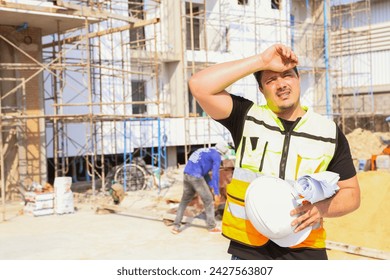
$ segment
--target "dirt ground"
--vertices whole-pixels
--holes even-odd
[[[358,178],[361,190],[361,205],[359,209],[345,216],[332,219],[326,219],[324,225],[327,230],[328,239],[357,246],[367,247],[390,252],[390,218],[390,172],[381,171],[358,172]]]
[[[25,259],[48,260],[68,259],[79,260],[87,259],[94,260],[122,259],[155,260],[181,259],[186,260],[228,260],[231,256],[227,254],[228,240],[218,234],[210,234],[205,230],[203,219],[195,219],[192,225],[186,225],[184,231],[178,235],[170,234],[170,227],[162,222],[177,205],[176,201],[180,200],[182,188],[181,182],[182,169],[173,170],[175,181],[171,187],[159,191],[155,189],[128,193],[120,205],[122,211],[115,213],[96,209],[103,203],[114,205],[110,196],[99,194],[94,196],[87,193],[74,193],[76,210],[74,214],[52,215],[37,217],[29,216],[22,213],[20,203],[8,206],[7,220],[0,223],[0,259],[21,260]],[[390,245],[388,239],[390,227],[390,207],[388,203],[390,196],[390,172],[369,171],[358,173],[362,194],[362,201],[360,209],[344,217],[324,220],[330,241],[382,251],[390,253]],[[329,259],[338,260],[371,259],[371,257],[348,253],[338,250],[328,250]]]
[[[180,235],[175,235],[170,232],[171,227],[164,224],[163,217],[175,204],[167,203],[166,199],[172,200],[180,196],[181,182],[177,181],[174,185],[159,192],[158,189],[140,191],[127,193],[125,198],[119,206],[124,210],[114,213],[98,209],[97,205],[104,203],[114,207],[111,196],[100,194],[93,196],[90,191],[83,193],[74,193],[74,199],[76,210],[74,214],[51,215],[35,217],[24,214],[19,210],[23,207],[19,204],[8,205],[7,220],[0,223],[0,260],[121,260],[203,260],[207,259],[222,260],[230,258],[226,251],[228,242],[223,236],[208,233],[200,220],[191,227],[186,227]],[[180,176],[179,171],[174,174]]]

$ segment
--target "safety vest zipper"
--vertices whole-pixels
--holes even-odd
[[[282,179],[285,179],[285,172],[287,160],[288,150],[290,139],[290,132],[287,132],[285,136],[284,142],[283,145],[281,160],[280,165],[279,177]]]
[[[298,124],[301,119],[300,116],[293,124],[290,128],[288,132],[287,130],[286,132],[283,144],[281,159],[280,166],[279,174],[279,178],[284,179],[285,179],[285,176],[287,161],[288,154],[290,141],[291,137],[291,134],[296,125]]]

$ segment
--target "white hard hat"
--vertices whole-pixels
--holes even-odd
[[[290,211],[299,206],[294,196],[294,192],[291,185],[287,182],[279,178],[270,176],[261,176],[251,182],[246,192],[245,201],[245,206],[246,214],[253,226],[262,234],[270,239],[281,247],[288,247],[296,245],[302,242],[307,238],[313,227],[308,227],[294,234],[295,227],[291,226],[291,222],[298,216],[291,216]]]
[[[228,144],[226,142],[222,141],[221,141],[217,143],[216,142],[215,149],[218,151],[223,155],[227,154],[227,153],[229,150]]]

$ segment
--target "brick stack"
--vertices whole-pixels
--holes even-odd
[[[53,192],[43,193],[39,193],[31,191],[32,192],[26,192],[25,195],[25,201],[26,203],[24,207],[24,213],[28,215],[35,216],[39,216],[50,215],[54,213],[54,194]]]

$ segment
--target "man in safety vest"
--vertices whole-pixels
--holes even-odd
[[[346,137],[334,122],[316,113],[300,104],[300,77],[297,69],[298,59],[290,47],[277,43],[259,54],[233,61],[213,65],[193,75],[189,83],[191,92],[204,110],[215,120],[221,123],[231,132],[236,150],[235,170],[231,181],[227,188],[227,198],[222,225],[222,234],[231,240],[228,251],[232,255],[232,259],[327,259],[325,244],[326,233],[322,225],[322,219],[342,216],[357,209],[360,204],[360,190]],[[256,230],[247,217],[245,210],[245,193],[251,181],[259,175],[265,175],[277,177],[287,181],[293,181],[304,175],[317,173],[329,170],[340,175],[338,183],[339,191],[332,197],[312,204],[306,203],[291,210],[290,215],[297,216],[292,223],[296,233],[310,226],[312,231],[304,241],[289,247],[281,247]],[[258,105],[245,98],[230,94],[225,89],[242,78],[253,73],[266,100],[266,105]]]

